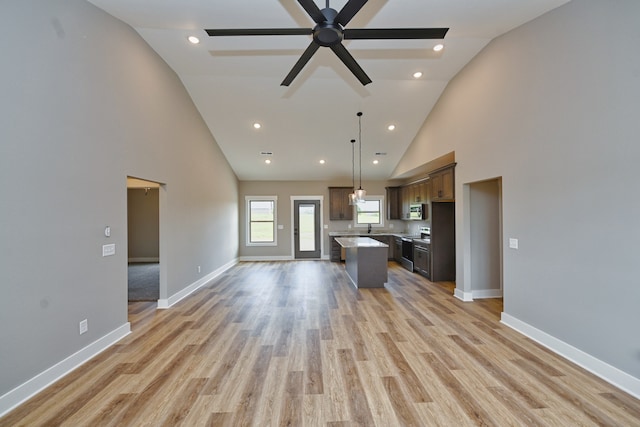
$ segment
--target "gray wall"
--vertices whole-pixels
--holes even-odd
[[[147,190],[141,188],[128,188],[127,193],[127,205],[128,257],[128,261],[145,260],[150,261],[159,257],[159,188],[151,188]]]
[[[238,185],[237,180],[177,76],[131,28],[82,0],[3,0],[0,15],[0,93],[0,287],[0,396],[93,342],[127,323],[127,203],[126,176],[134,176],[166,184],[161,199],[161,263],[166,267],[167,295],[171,295],[237,258],[238,250]],[[116,243],[116,256],[102,258],[101,248],[104,243]],[[88,318],[89,332],[79,336],[78,322]],[[111,238],[104,237],[104,228],[111,225]],[[197,265],[202,265],[202,274],[197,273]]]
[[[322,228],[322,234],[324,249],[323,255],[328,257],[330,249],[329,244],[328,231],[343,231],[347,230],[352,221],[329,221],[329,186],[350,186],[352,183],[338,182],[306,181],[293,182],[289,181],[242,181],[240,185],[240,215],[243,219],[240,223],[240,257],[255,257],[272,258],[291,257],[293,253],[291,242],[293,218],[292,219],[291,196],[323,196],[323,218],[324,224],[329,225],[327,229]],[[278,223],[284,226],[282,230],[278,230],[278,246],[268,247],[246,247],[246,233],[245,196],[278,196],[277,212]],[[369,182],[363,181],[362,185],[369,195],[386,195],[385,186],[390,186],[392,182],[375,181]],[[405,221],[388,221],[385,216],[385,224],[384,229],[400,232],[405,231],[410,224]]]
[[[637,334],[640,323],[640,267],[637,243],[640,239],[640,198],[636,187],[640,177],[639,109],[640,89],[640,25],[640,2],[633,0],[575,0],[494,40],[452,80],[399,164],[398,171],[407,170],[455,149],[456,162],[456,195],[462,195],[463,184],[502,176],[505,313],[640,379],[640,341]],[[468,249],[463,240],[467,235],[464,198],[456,199],[457,256],[457,287],[468,290]],[[509,237],[519,238],[519,250],[507,249]]]

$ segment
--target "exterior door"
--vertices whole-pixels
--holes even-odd
[[[301,258],[321,258],[320,207],[320,200],[294,200],[294,256],[296,259]]]

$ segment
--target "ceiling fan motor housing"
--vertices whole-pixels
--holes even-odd
[[[334,22],[334,20],[338,13],[335,9],[330,8],[326,8],[321,10],[322,15],[325,17],[325,21],[318,24],[313,30],[313,38],[316,43],[322,46],[327,47],[333,46],[339,43],[343,40],[343,29],[341,25]]]

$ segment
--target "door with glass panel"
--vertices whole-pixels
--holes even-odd
[[[294,200],[294,255],[296,259],[301,258],[321,258],[320,221],[320,200]]]

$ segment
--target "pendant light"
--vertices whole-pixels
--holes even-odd
[[[355,191],[356,198],[356,202],[363,202],[366,195],[366,191],[362,187],[362,142],[361,129],[362,127],[361,122],[361,118],[363,114],[362,112],[358,112],[357,114],[359,122],[359,172],[360,170],[359,177],[360,184],[359,189]]]
[[[349,205],[354,205],[356,204],[355,183],[355,144],[356,140],[352,138],[351,142],[352,148],[352,191],[349,195]]]

